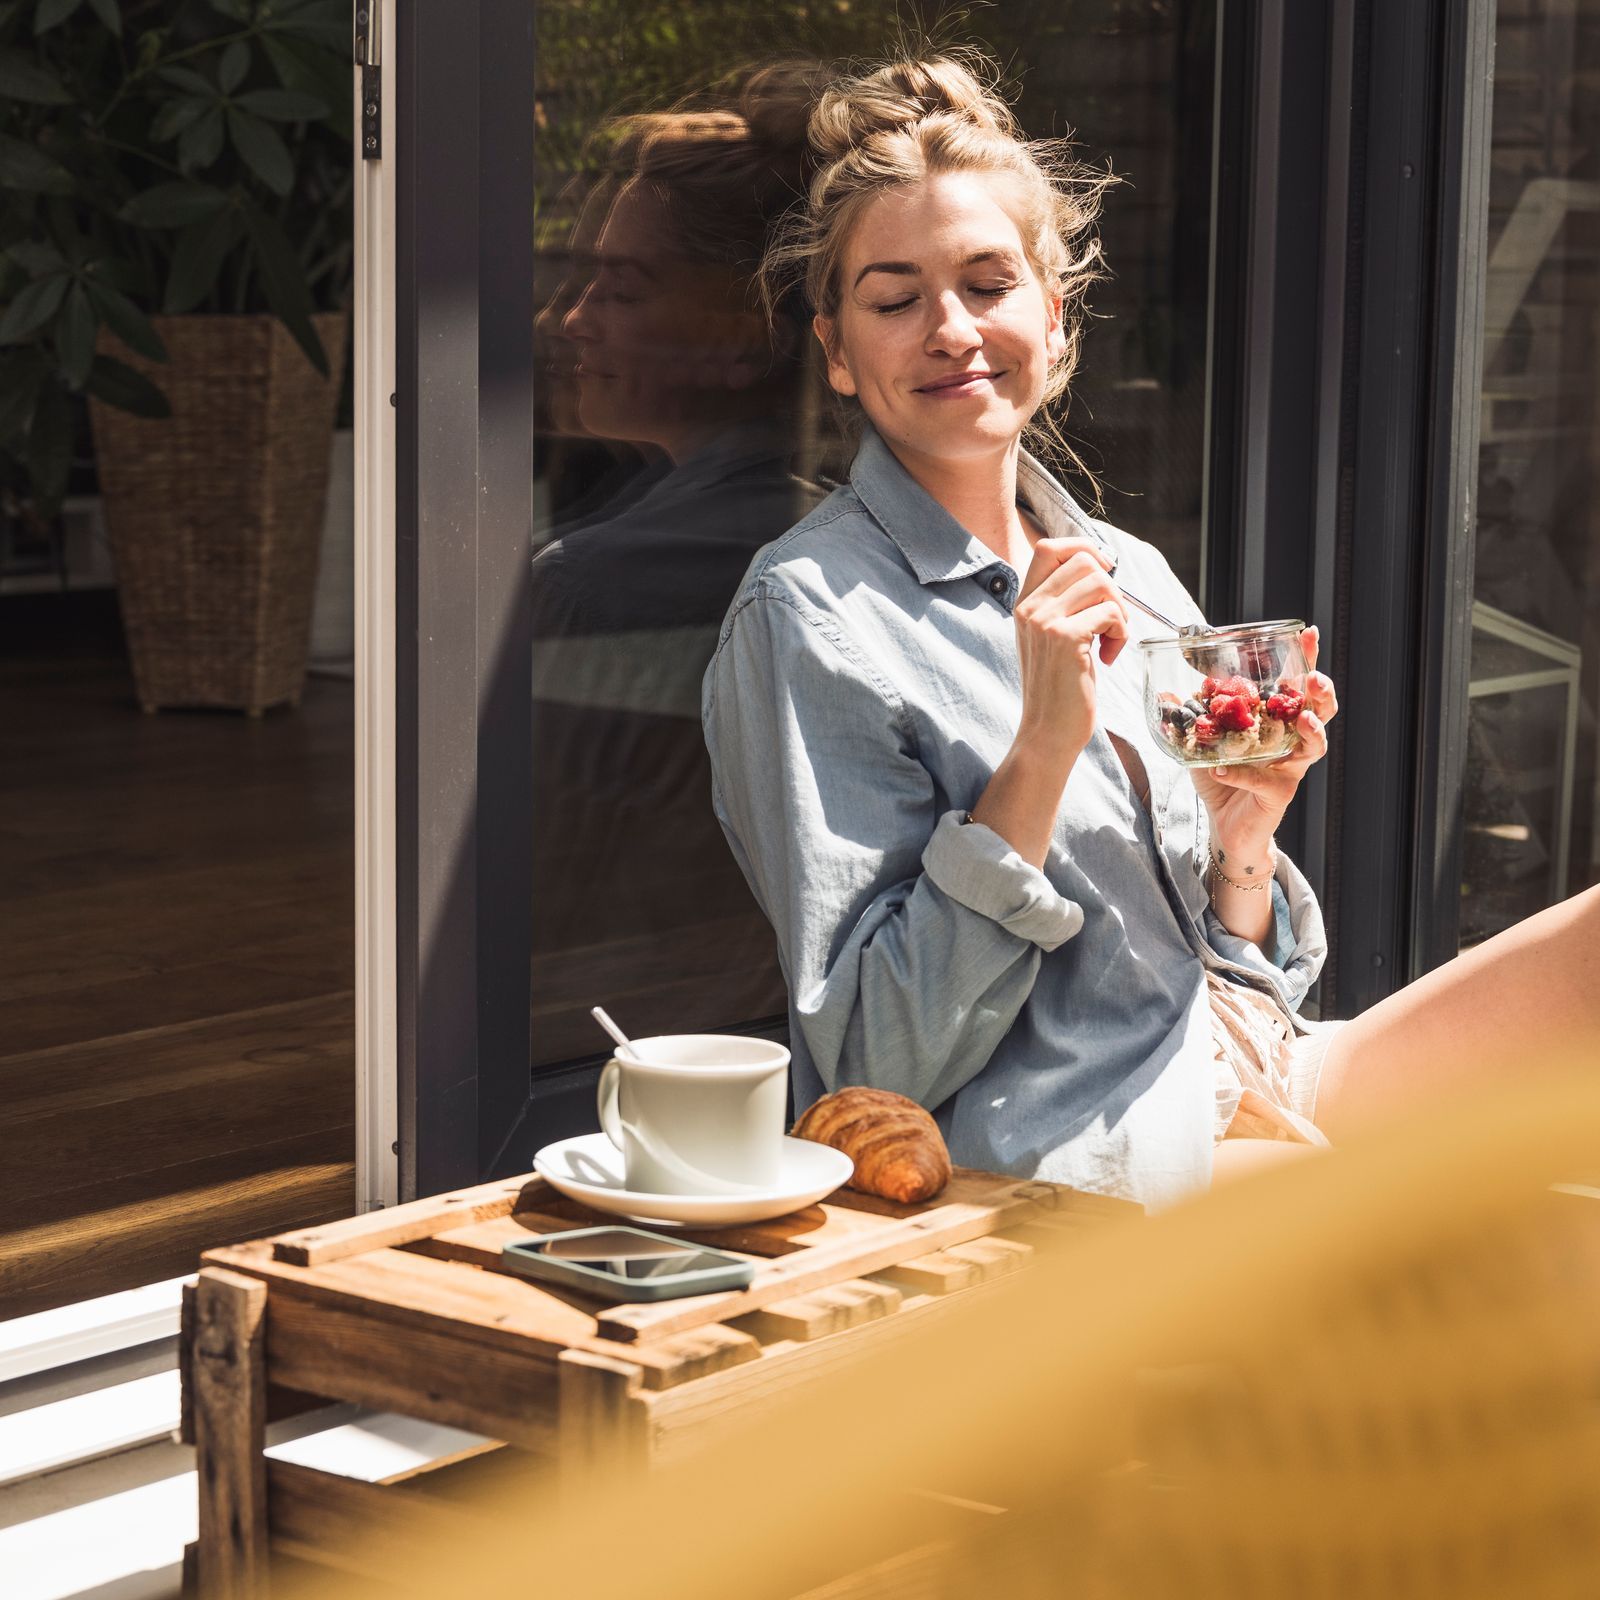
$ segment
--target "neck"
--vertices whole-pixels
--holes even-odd
[[[968,531],[1020,573],[1027,572],[1033,541],[1015,503],[1020,440],[1014,438],[1007,447],[990,456],[953,459],[928,456],[896,441],[889,446],[915,481]]]

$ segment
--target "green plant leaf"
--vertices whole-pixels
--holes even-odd
[[[250,23],[250,0],[209,0],[212,9],[231,20],[245,24]]]
[[[29,104],[54,105],[70,103],[72,98],[54,71],[45,62],[13,50],[0,51],[0,96]]]
[[[224,259],[238,238],[239,224],[237,214],[230,209],[191,225],[180,235],[172,260],[163,305],[166,314],[179,314],[194,309],[214,288]]]
[[[38,397],[29,431],[26,461],[38,510],[51,516],[58,510],[66,490],[71,459],[71,413],[66,391],[59,383],[51,382],[43,387]]]
[[[60,252],[51,242],[26,237],[11,244],[5,252],[8,258],[24,269],[31,276],[38,276],[48,272],[64,270],[65,262]]]
[[[52,318],[60,307],[72,279],[64,272],[34,279],[17,294],[0,318],[0,344],[12,344],[28,337]]]
[[[71,174],[66,168],[21,140],[0,134],[0,187],[34,193],[65,195],[74,193],[75,185]]]
[[[87,380],[93,362],[95,341],[99,320],[87,292],[81,283],[74,283],[67,295],[63,311],[55,327],[55,345],[63,373],[75,390],[81,388]]]
[[[235,39],[224,49],[218,67],[218,83],[224,95],[231,95],[243,80],[249,68],[250,50],[248,42],[243,39]]]
[[[228,127],[234,147],[247,164],[267,186],[280,195],[287,194],[294,183],[294,165],[288,150],[280,136],[266,123],[230,105],[227,114]]]
[[[119,214],[123,220],[140,226],[168,228],[185,226],[211,216],[229,205],[228,196],[220,189],[204,183],[179,181],[160,184],[130,199]]]
[[[91,8],[102,23],[113,35],[120,37],[122,32],[122,20],[120,11],[119,0],[88,0]]]
[[[34,28],[35,37],[45,33],[70,17],[79,7],[81,0],[41,0],[35,13]]]
[[[149,127],[149,138],[156,143],[164,143],[177,136],[199,119],[214,103],[210,100],[193,97],[168,99],[158,110]]]
[[[170,84],[209,101],[214,101],[217,96],[216,87],[199,72],[191,68],[179,66],[170,66],[160,70],[158,77]]]
[[[180,167],[187,172],[203,170],[213,164],[221,153],[224,127],[223,112],[214,106],[183,132],[179,139],[178,154]]]
[[[322,100],[311,95],[282,90],[260,89],[250,91],[235,98],[235,105],[258,117],[279,121],[315,121],[327,116],[329,108]]]
[[[133,351],[155,361],[167,361],[168,354],[160,337],[143,312],[118,291],[103,283],[89,279],[87,283],[88,292],[105,323],[117,337]]]
[[[96,355],[86,387],[88,393],[109,404],[139,416],[153,419],[169,417],[171,413],[170,405],[161,389],[147,377],[124,363],[106,355]]]
[[[291,91],[313,95],[328,105],[327,122],[347,143],[351,137],[353,81],[347,65],[331,52],[296,40],[267,34],[262,36],[262,43],[284,86]]]
[[[311,319],[313,304],[301,265],[288,239],[276,222],[255,206],[247,206],[244,211],[245,224],[254,247],[263,290],[270,308],[284,323],[318,371],[326,377],[329,372],[328,359]]]
[[[291,14],[276,19],[267,25],[278,31],[313,41],[333,49],[350,48],[354,32],[348,20],[325,20],[314,17],[303,17]]]
[[[17,453],[22,454],[39,393],[49,368],[31,351],[13,352],[0,366],[0,441],[4,441]]]

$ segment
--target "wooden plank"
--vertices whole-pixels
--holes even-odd
[[[353,1129],[345,1127],[295,1137],[244,1151],[218,1155],[134,1175],[117,1174],[97,1165],[92,1183],[46,1196],[21,1196],[2,1208],[10,1230],[0,1237],[0,1298],[9,1314],[20,1315],[131,1284],[154,1281],[193,1271],[207,1247],[257,1237],[319,1218],[347,1216],[354,1202]]]
[[[464,1359],[463,1351],[495,1348],[510,1358],[552,1362],[565,1348],[586,1348],[627,1360],[643,1369],[646,1388],[665,1388],[709,1371],[707,1342],[680,1347],[668,1340],[625,1351],[599,1336],[593,1312],[595,1302],[557,1288],[397,1250],[373,1250],[323,1267],[303,1268],[275,1260],[270,1240],[208,1252],[205,1261],[269,1281],[289,1312],[291,1299],[388,1327],[384,1338],[404,1341],[411,1332],[432,1334],[452,1342],[453,1360]],[[750,1358],[750,1341],[736,1338],[716,1341],[716,1365],[731,1365]],[[359,1397],[305,1382],[273,1367],[274,1381],[339,1398]],[[386,1403],[384,1408],[405,1411],[407,1406]],[[493,1428],[473,1428],[500,1438]]]
[[[495,1534],[495,1522],[485,1514],[414,1491],[398,1493],[383,1486],[324,1472],[297,1463],[268,1461],[266,1475],[274,1552],[365,1577],[401,1581],[447,1546],[474,1548]]]
[[[273,1293],[267,1345],[267,1371],[295,1389],[481,1434],[546,1456],[554,1447],[557,1398],[555,1364],[534,1354],[485,1346],[465,1333],[400,1326],[351,1309],[317,1304],[293,1295]]]
[[[399,1246],[440,1231],[508,1214],[526,1194],[529,1207],[536,1206],[549,1191],[539,1178],[520,1177],[426,1198],[353,1217],[335,1224],[283,1234],[272,1242],[276,1259],[301,1266],[315,1266],[341,1260],[366,1250]]]
[[[947,1294],[969,1288],[982,1280],[979,1268],[973,1263],[963,1260],[952,1252],[933,1252],[896,1263],[874,1275],[877,1279],[896,1286],[908,1293],[931,1294]]]
[[[874,1277],[912,1292],[942,1294],[958,1291],[1020,1269],[1029,1263],[1034,1253],[1030,1245],[1004,1237],[990,1236],[951,1246],[946,1250],[900,1262]]]
[[[577,1505],[645,1472],[650,1463],[651,1436],[648,1413],[642,1400],[639,1370],[631,1364],[603,1354],[575,1350],[564,1353],[559,1362],[559,1486],[562,1497]]]
[[[843,1279],[870,1276],[901,1261],[1002,1230],[1008,1223],[1026,1220],[1036,1203],[1013,1184],[1003,1194],[981,1204],[943,1204],[918,1215],[886,1222],[880,1229],[834,1245],[793,1252],[763,1265],[748,1289],[650,1305],[624,1306],[602,1311],[596,1319],[601,1336],[629,1342],[644,1342],[711,1321],[727,1320]]]
[[[819,1340],[768,1345],[760,1361],[709,1376],[701,1382],[665,1391],[642,1391],[641,1398],[651,1421],[654,1462],[666,1464],[758,1425],[764,1412],[778,1407],[828,1373],[920,1334],[932,1321],[970,1303],[971,1297],[1004,1292],[1004,1284],[979,1284],[967,1296],[910,1296],[896,1312]]]
[[[861,1237],[881,1229],[884,1219],[830,1203],[811,1207],[784,1218],[743,1226],[708,1228],[649,1225],[676,1238],[742,1254],[769,1257]],[[591,1210],[554,1194],[540,1201],[537,1210],[522,1204],[513,1215],[440,1233],[430,1240],[417,1241],[414,1247],[429,1253],[488,1266],[497,1262],[502,1245],[530,1235],[628,1221]]]
[[[948,1185],[932,1202],[914,1206],[843,1188],[831,1198],[834,1204],[889,1217],[906,1218],[926,1211],[929,1205],[958,1203],[1011,1205],[1023,1200],[1033,1203],[1033,1220],[1041,1223],[1053,1216],[1092,1217],[1107,1220],[1127,1220],[1144,1215],[1144,1208],[1137,1203],[1036,1179],[1019,1179],[956,1166]]]
[[[199,1513],[198,1528],[200,1589],[203,1600],[262,1600],[266,1593],[268,1534],[264,1447],[266,1386],[264,1359],[267,1286],[228,1271],[208,1269],[200,1274],[194,1295],[188,1364],[192,1379]]]
[[[776,1303],[738,1319],[734,1325],[766,1343],[782,1340],[809,1341],[834,1334],[896,1312],[903,1301],[899,1289],[891,1285],[863,1280],[850,1280]]]

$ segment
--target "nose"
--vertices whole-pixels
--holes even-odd
[[[576,301],[561,319],[561,331],[568,339],[581,343],[598,337],[592,326],[592,301],[594,294],[594,285],[592,281],[579,293]]]
[[[981,346],[982,340],[976,321],[958,293],[952,291],[935,297],[931,302],[933,313],[926,348],[930,352],[957,356]]]

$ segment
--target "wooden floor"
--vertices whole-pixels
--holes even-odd
[[[0,603],[0,1179],[0,1319],[186,1272],[202,1248],[346,1215],[353,1209],[353,969],[352,696],[348,682],[311,678],[299,712],[279,711],[253,722],[240,714],[139,712],[112,616],[79,600],[56,630],[9,599]]]

